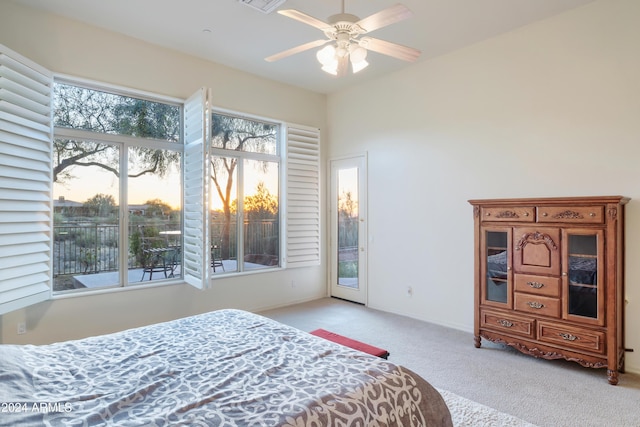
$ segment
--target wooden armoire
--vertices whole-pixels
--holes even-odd
[[[618,384],[618,372],[624,371],[624,207],[629,199],[620,196],[544,198],[469,200],[473,207],[475,242],[475,346],[480,347],[482,338],[511,346],[526,354],[545,359],[563,358],[591,368],[607,368],[609,384]]]

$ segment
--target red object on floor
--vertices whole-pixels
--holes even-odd
[[[375,356],[387,359],[390,353],[386,350],[342,336],[338,334],[322,329],[317,329],[309,333],[314,335],[345,346]]]

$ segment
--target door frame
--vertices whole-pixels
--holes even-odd
[[[329,253],[328,290],[330,296],[340,298],[367,306],[368,286],[368,246],[368,202],[367,185],[368,181],[367,168],[368,160],[366,151],[364,153],[332,158],[328,161],[329,200],[327,204],[328,210],[329,235],[328,240]],[[356,289],[338,284],[338,262],[337,221],[338,203],[337,170],[358,167],[358,285]]]

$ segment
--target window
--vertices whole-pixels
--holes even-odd
[[[280,267],[280,157],[281,125],[227,114],[213,113],[210,161],[211,184],[210,211],[211,261],[214,275],[218,274]]]
[[[55,81],[51,72],[0,44],[0,274],[0,315],[50,298],[51,292],[66,293],[79,288],[100,289],[155,282],[177,277],[198,288],[208,288],[211,276],[227,268],[231,273],[283,267],[300,267],[320,264],[320,142],[318,129],[210,112],[211,90],[204,87],[183,103],[147,94],[59,78]]]
[[[182,155],[181,132],[181,107],[175,104],[63,81],[56,81],[53,87],[54,99],[53,188],[54,202],[53,289],[57,292],[79,289],[90,289],[146,283],[177,277],[181,275],[181,159]]]

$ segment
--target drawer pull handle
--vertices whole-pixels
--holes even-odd
[[[542,215],[543,217],[547,217],[548,215],[547,211],[546,213],[545,211]]]
[[[532,308],[536,309],[540,309],[544,307],[544,304],[542,304],[538,302],[527,302],[527,305]]]
[[[589,214],[591,217],[595,217],[596,215],[596,214],[592,212]]]
[[[507,320],[503,319],[502,319],[498,321],[499,324],[505,327],[509,328],[515,325],[511,322]]]
[[[574,341],[578,339],[578,337],[574,335],[566,333],[559,333],[559,337],[560,336],[565,340],[570,341]]]
[[[543,283],[530,281],[531,282],[527,282],[527,286],[528,285],[532,288],[539,289],[543,287],[544,285]]]

